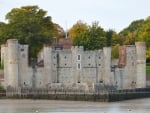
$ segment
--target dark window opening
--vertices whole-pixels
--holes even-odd
[[[103,80],[100,80],[100,83],[103,83]]]
[[[81,56],[79,54],[77,58],[79,60],[81,60]]]
[[[22,51],[24,51],[23,47],[21,50]]]
[[[77,64],[77,69],[81,69],[81,64],[79,64],[81,63]]]

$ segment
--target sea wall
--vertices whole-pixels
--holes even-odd
[[[51,90],[45,89],[9,89],[9,91],[6,91],[6,98],[11,98],[28,99],[42,99],[59,100],[66,100],[83,101],[90,101],[107,102],[119,101],[131,99],[144,98],[150,97],[150,88],[139,88],[141,89],[127,90],[122,90],[110,91],[92,92],[88,92],[76,90],[70,90],[58,89],[60,90],[52,89]]]

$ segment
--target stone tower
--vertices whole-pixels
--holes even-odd
[[[43,83],[43,85],[42,83],[43,87],[47,87],[51,84],[49,83],[53,83],[53,79],[54,79],[52,76],[52,64],[53,66],[52,59],[52,48],[48,46],[44,46],[43,50],[44,58],[44,73],[42,78],[43,80],[42,79]]]
[[[7,71],[7,76],[6,74],[7,78],[6,80],[7,86],[15,87],[13,88],[18,88],[18,75],[19,77],[18,73],[19,69],[17,68],[19,68],[18,63],[19,63],[18,50],[19,45],[18,44],[18,40],[14,39],[11,39],[7,40],[8,51],[7,52],[7,69],[6,67]]]
[[[109,47],[105,47],[103,48],[104,56],[104,84],[109,85],[113,85],[113,80],[114,82],[113,77],[113,76],[111,72],[111,48]]]
[[[75,46],[71,48],[72,52],[72,56],[73,70],[74,82],[76,83],[80,83],[81,82],[81,78],[80,80],[82,73],[83,75],[82,69],[83,55],[83,47],[81,46]]]
[[[136,49],[137,61],[136,70],[137,68],[136,72],[137,76],[136,83],[136,88],[142,88],[146,87],[146,49],[145,42],[136,42],[135,45],[136,45]]]

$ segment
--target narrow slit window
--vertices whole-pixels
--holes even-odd
[[[77,69],[81,69],[81,64],[79,62],[77,65]]]
[[[78,61],[82,60],[81,59],[81,55],[78,55],[77,58]]]

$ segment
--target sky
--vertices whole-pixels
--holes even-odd
[[[79,20],[81,20],[89,25],[91,25],[92,22],[97,21],[98,21],[100,26],[106,30],[112,29],[118,32],[122,30],[128,26],[132,21],[140,19],[146,19],[149,15],[150,17],[150,0],[0,0],[0,21],[5,22],[6,22],[5,17],[5,15],[9,12],[14,8],[18,8],[22,6],[32,5],[36,5],[40,6],[38,7],[47,11],[47,16],[51,16],[53,22],[58,24],[64,28],[65,30],[70,28]]]

